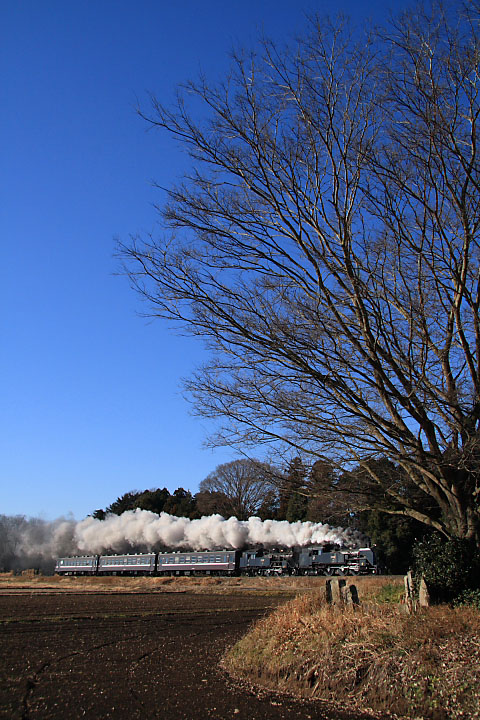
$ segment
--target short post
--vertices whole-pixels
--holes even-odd
[[[325,595],[326,603],[330,605],[333,603],[332,598],[332,592],[331,583],[332,583],[331,579],[327,579],[326,581],[325,588]]]
[[[357,589],[355,585],[347,585],[346,579],[333,578],[335,579],[327,579],[325,586],[325,594],[326,602],[331,605],[337,607],[343,607],[348,606],[353,608],[359,605],[360,603]]]
[[[344,605],[344,589],[346,585],[346,581],[344,579],[334,578],[331,585],[332,593],[332,603],[337,606]]]
[[[415,587],[412,572],[408,571],[407,575],[404,576],[405,596],[405,605],[408,613],[416,612],[417,608],[417,601],[415,593]]]
[[[346,604],[354,609],[360,605],[359,597],[357,587],[353,584],[347,586],[346,591]]]
[[[420,581],[419,590],[418,605],[421,607],[430,607],[430,596],[427,585],[423,576],[422,576]]]

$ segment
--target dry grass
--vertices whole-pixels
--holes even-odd
[[[122,577],[118,576],[100,577],[47,576],[30,574],[17,575],[11,573],[0,573],[0,591],[12,589],[30,589],[84,592],[188,592],[199,593],[203,592],[225,594],[237,591],[245,593],[259,593],[271,595],[284,595],[293,597],[298,594],[318,594],[323,595],[326,577],[231,577]],[[372,597],[381,592],[382,588],[403,587],[402,578],[380,577],[363,577],[355,580],[363,597]]]
[[[382,713],[389,711],[405,718],[428,718],[434,720],[480,719],[480,613],[471,609],[451,609],[445,606],[433,608],[413,616],[406,615],[398,604],[383,605],[370,602],[368,610],[338,611],[313,597],[303,596],[291,601],[257,624],[224,658],[224,666],[231,673],[251,681],[306,697],[316,698],[351,709]]]

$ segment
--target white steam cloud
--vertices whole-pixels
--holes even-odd
[[[359,543],[361,536],[354,531],[335,528],[325,524],[308,522],[300,522],[290,523],[286,521],[262,520],[254,516],[243,522],[233,517],[226,519],[219,515],[205,516],[199,519],[192,520],[163,513],[159,515],[149,511],[137,509],[133,511],[128,511],[119,516],[111,515],[102,521],[89,517],[76,525],[75,536],[79,549],[83,552],[100,553],[110,550],[118,552],[126,552],[131,549],[153,550],[163,548],[174,549],[211,550],[221,548],[241,549],[248,546],[281,547],[288,548],[313,544],[332,543],[353,547]]]
[[[322,523],[264,520],[254,517],[241,521],[233,517],[226,519],[219,515],[206,516],[194,520],[137,509],[118,515],[108,515],[104,521],[89,517],[79,522],[62,519],[50,523],[36,519],[0,516],[0,562],[0,568],[5,570],[29,567],[42,567],[47,570],[53,568],[53,562],[57,556],[77,554],[99,554],[107,552],[118,552],[155,551],[169,549],[213,550],[222,548],[241,549],[248,547],[284,548],[331,543],[352,548],[361,546],[365,541],[364,536],[354,530],[337,528]]]

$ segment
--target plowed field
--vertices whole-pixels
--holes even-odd
[[[151,592],[69,593],[22,589],[0,593],[0,717],[11,720],[90,719],[116,718],[180,720],[202,718],[259,720],[270,719],[313,720],[354,717],[326,714],[320,705],[298,702],[284,697],[257,693],[253,690],[233,684],[218,667],[219,660],[227,647],[247,631],[249,624],[282,601],[281,597],[235,594],[227,595]]]

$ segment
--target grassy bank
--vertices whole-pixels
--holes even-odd
[[[480,612],[467,608],[434,607],[413,616],[406,615],[397,603],[375,603],[371,597],[368,609],[338,611],[323,603],[318,596],[305,595],[289,602],[255,625],[249,634],[230,650],[222,663],[230,673],[254,683],[306,697],[321,699],[342,707],[380,713],[391,712],[400,717],[437,720],[480,719]],[[395,595],[395,587],[385,585],[379,592],[387,599]]]

